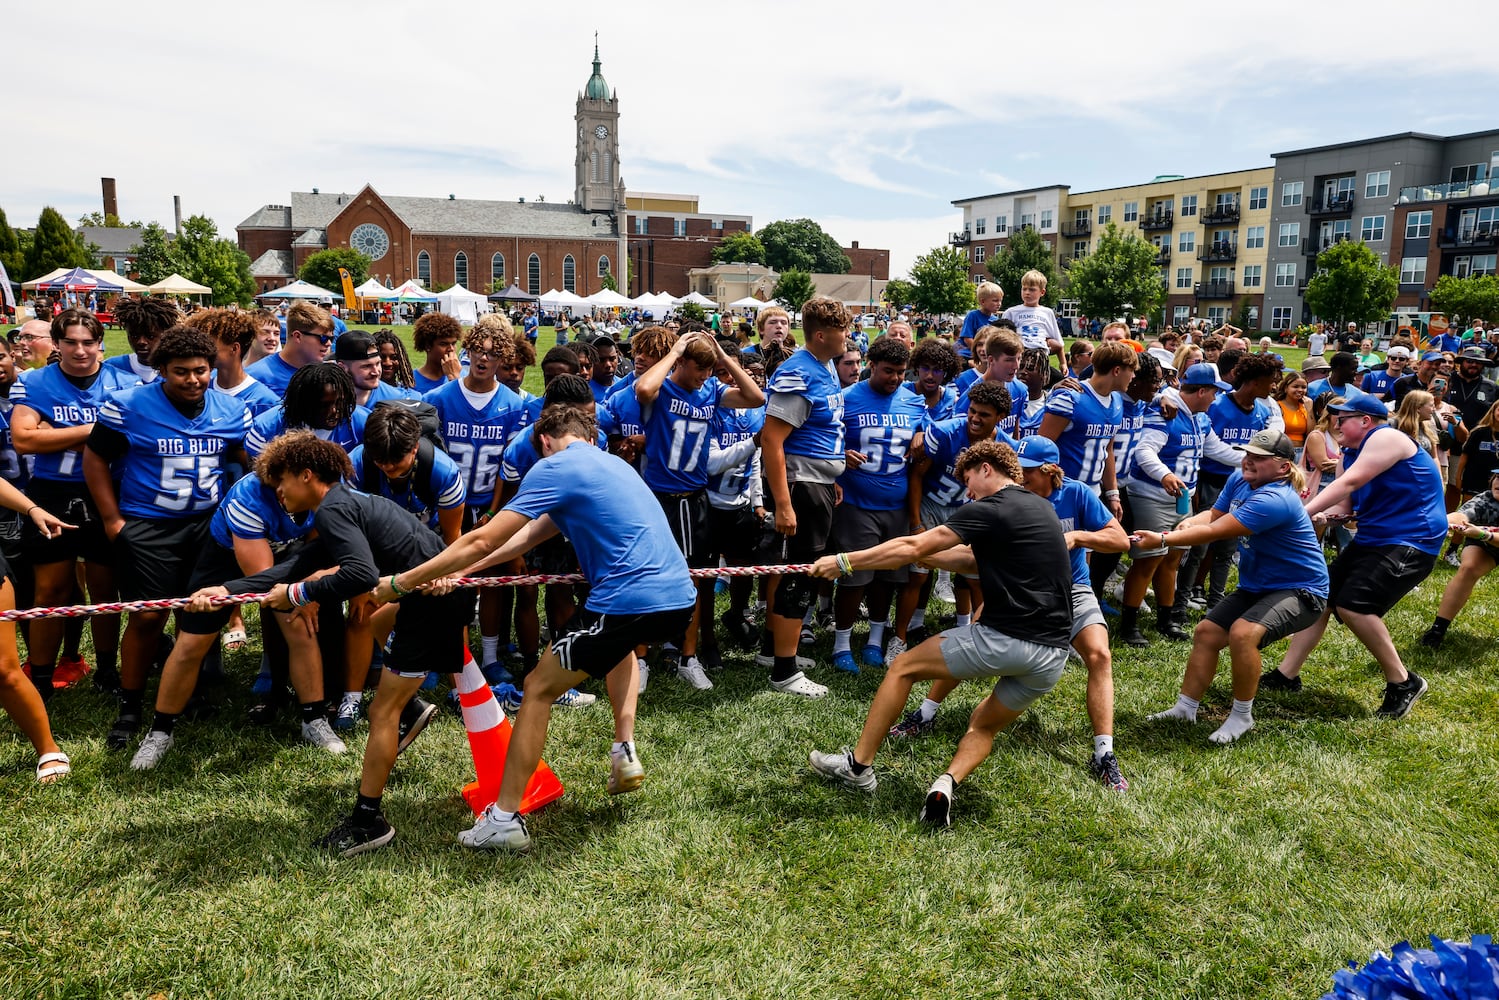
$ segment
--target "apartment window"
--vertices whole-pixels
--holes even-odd
[[[1242,270],[1242,284],[1245,289],[1262,287],[1262,265],[1245,265]]]
[[[1452,271],[1452,275],[1457,278],[1466,278],[1471,274],[1472,256],[1464,256],[1454,257]]]
[[[1043,240],[1043,244],[1044,248],[1048,251],[1052,251],[1054,247],[1053,241],[1049,240]]]
[[[1407,257],[1402,259],[1400,270],[1399,283],[1403,285],[1414,284],[1424,285],[1426,280],[1427,262],[1426,257]]]
[[[1019,227],[1035,228],[1035,213],[1024,213],[1019,216]]]
[[[724,221],[721,219],[715,219],[711,221],[711,229],[717,231],[722,231],[724,228]]]
[[[976,235],[982,235],[986,233],[986,217],[977,217],[974,221],[973,233]]]
[[[1008,217],[1005,215],[999,215],[995,217],[995,234],[1001,234],[1006,233],[1008,229]]]
[[[1089,240],[1079,240],[1074,242],[1073,251],[1073,259],[1081,259],[1087,257],[1089,250]]]
[[[1238,207],[1238,197],[1237,193],[1229,192],[1224,192],[1215,194],[1215,209],[1220,212],[1232,210]]]
[[[1391,172],[1388,170],[1367,172],[1365,180],[1365,198],[1386,197],[1389,193]]]
[[[1123,206],[1123,213],[1122,217],[1124,222],[1136,222],[1138,219],[1138,214],[1139,202],[1126,202]]]
[[[1074,216],[1076,225],[1087,226],[1091,220],[1091,209],[1083,208],[1085,209],[1077,209]]]
[[[981,245],[977,245],[973,249],[972,259],[974,263],[983,263],[985,260],[985,247]]]
[[[491,268],[491,276],[492,282],[504,283],[505,277],[505,261],[502,253],[496,253],[492,255]]]
[[[611,265],[610,258],[606,255],[602,255],[598,258],[597,265],[597,271],[598,277],[602,278],[611,273]]]
[[[1208,309],[1207,318],[1210,324],[1217,325],[1221,325],[1227,321],[1227,306],[1210,306]]]
[[[1430,236],[1432,217],[1432,211],[1424,211],[1420,212],[1412,212],[1407,215],[1405,237],[1406,239],[1419,238],[1426,238]]]
[[[1275,287],[1294,287],[1296,283],[1297,267],[1296,263],[1281,263],[1275,265]]]
[[[1193,268],[1190,267],[1176,268],[1176,288],[1188,289],[1192,287],[1193,281]]]
[[[1181,305],[1173,307],[1173,325],[1180,325],[1186,323],[1190,318],[1190,314],[1191,310],[1189,306]]]
[[[1210,268],[1207,278],[1208,281],[1216,285],[1225,284],[1232,279],[1232,269],[1226,266],[1214,266]]]
[[[1272,307],[1271,330],[1276,331],[1290,330],[1292,319],[1292,308],[1284,306]]]
[[[1494,254],[1473,255],[1470,274],[1475,275],[1496,275],[1496,263],[1499,263],[1499,257]]]
[[[1045,210],[1040,213],[1040,227],[1044,230],[1050,229],[1054,227],[1053,214],[1052,210]]]
[[[1080,305],[1078,301],[1074,299],[1063,299],[1058,302],[1055,312],[1058,317],[1076,319],[1080,314]]]
[[[1292,207],[1301,206],[1304,192],[1304,182],[1300,181],[1284,182],[1282,188],[1281,203],[1282,207]]]
[[[1098,207],[1097,220],[1100,227],[1104,226],[1110,222],[1112,217],[1112,205],[1102,205]]]
[[[1188,231],[1179,234],[1178,252],[1185,253],[1189,253],[1195,251],[1195,231]]]
[[[533,252],[529,257],[527,262],[528,282],[528,292],[533,295],[539,295],[541,291],[541,270],[539,256]]]
[[[1453,167],[1451,171],[1450,179],[1453,184],[1469,184],[1484,180],[1486,173],[1486,164],[1472,164]]]
[[[1196,195],[1183,195],[1181,199],[1180,213],[1182,217],[1195,216],[1197,213],[1198,199]]]
[[[468,284],[468,259],[466,253],[462,252],[458,252],[455,256],[454,261],[454,272],[456,285],[457,284],[467,288]]]
[[[647,218],[638,216],[634,218],[634,235],[647,235]]]
[[[1351,220],[1336,220],[1331,227],[1331,238],[1333,243],[1347,241],[1351,239]]]
[[[673,235],[677,237],[682,237],[686,235],[686,220],[682,219],[675,219],[673,222]]]
[[[978,285],[987,280],[987,276],[981,273],[979,274],[974,274],[972,277],[973,284]]]
[[[1371,242],[1382,241],[1385,237],[1385,215],[1363,217],[1361,221],[1361,239],[1365,242]]]
[[[1252,211],[1265,209],[1268,205],[1268,186],[1250,188],[1248,203],[1248,209]]]
[[[1278,247],[1295,247],[1299,245],[1300,238],[1299,231],[1299,223],[1280,223],[1278,234]]]
[[[565,256],[563,263],[563,287],[566,291],[576,293],[576,267],[574,258],[570,254]]]
[[[430,287],[431,281],[431,260],[429,254],[424,250],[418,253],[417,264],[417,279],[419,283],[425,287]]]
[[[1261,249],[1265,247],[1266,226],[1251,226],[1246,228],[1244,245],[1246,249]]]

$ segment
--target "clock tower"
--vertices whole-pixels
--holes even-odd
[[[592,74],[577,100],[575,116],[577,143],[575,170],[575,203],[585,211],[617,212],[623,209],[623,184],[620,179],[618,151],[619,145],[617,130],[619,116],[617,98],[603,78],[596,40]]]

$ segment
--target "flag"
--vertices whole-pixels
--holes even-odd
[[[9,309],[14,309],[16,305],[11,287],[11,282],[4,266],[3,263],[0,263],[0,302],[3,302],[4,306]]]

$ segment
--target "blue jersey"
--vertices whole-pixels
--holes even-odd
[[[1116,476],[1118,482],[1123,483],[1132,468],[1134,452],[1144,427],[1146,414],[1150,405],[1150,401],[1137,401],[1126,394],[1121,396],[1123,411],[1121,426],[1114,440],[1114,449]]]
[[[1080,531],[1096,532],[1107,526],[1113,519],[1113,515],[1103,504],[1095,493],[1084,484],[1069,478],[1064,478],[1062,485],[1051,492],[1049,499],[1061,523],[1063,532]],[[1069,555],[1073,584],[1086,587],[1091,586],[1088,564],[1088,550],[1080,546],[1071,549]]]
[[[136,384],[146,384],[157,380],[160,372],[146,364],[142,365],[133,353],[132,353],[111,357],[102,362],[106,366],[116,368],[126,375],[133,376]]]
[[[966,502],[966,484],[956,475],[956,464],[959,456],[971,443],[966,417],[956,417],[936,423],[928,424],[923,433],[923,448],[931,463],[923,478],[923,497],[943,506],[957,506]],[[1014,440],[1002,432],[997,431],[994,439],[1013,448],[1018,446]]]
[[[442,450],[434,448],[428,489],[424,492],[433,499],[430,505],[415,488],[409,477],[405,488],[397,493],[389,478],[375,469],[376,483],[379,495],[386,497],[412,513],[424,524],[436,531],[439,527],[438,514],[440,510],[461,509],[467,504],[461,473],[456,463]],[[354,488],[363,490],[364,445],[360,444],[349,455],[354,471]],[[414,463],[412,473],[416,471]]]
[[[418,396],[423,396],[448,384],[449,380],[445,378],[433,379],[429,378],[418,369],[413,369],[413,390]]]
[[[19,456],[14,447],[10,423],[10,415],[13,404],[8,400],[0,400],[0,477],[19,489],[24,490],[30,477],[31,456]],[[0,513],[0,518],[6,516]]]
[[[1386,369],[1374,369],[1365,374],[1360,387],[1363,393],[1373,395],[1381,399],[1388,399],[1392,397],[1394,384],[1397,379],[1402,376],[1393,375]]]
[[[1447,531],[1443,484],[1440,469],[1433,458],[1419,447],[1411,458],[1399,461],[1353,492],[1352,499],[1358,527],[1355,543],[1370,546],[1408,545],[1434,555],[1439,554]],[[1343,469],[1351,469],[1359,454],[1376,433],[1402,433],[1391,425],[1377,425],[1366,435],[1357,450],[1343,449]]]
[[[102,366],[87,389],[75,385],[56,363],[33,371],[13,384],[9,400],[17,406],[25,406],[54,428],[77,427],[97,422],[100,406],[116,392],[139,384],[139,379],[116,368]],[[81,447],[34,455],[30,473],[35,479],[83,483]]]
[[[1029,398],[1029,388],[1018,379],[1014,379],[1004,385],[1011,397],[1011,407],[1008,415],[1002,418],[998,424],[998,429],[1008,437],[1012,438],[1017,435],[1020,416]],[[954,411],[955,415],[966,414],[969,409],[969,394],[966,390],[958,396]]]
[[[245,404],[223,393],[205,392],[202,411],[194,417],[187,417],[168,400],[161,380],[118,393],[100,407],[99,422],[127,438],[129,449],[112,463],[112,472],[119,484],[119,509],[125,517],[153,520],[188,517],[211,512],[220,502],[223,487],[224,453],[242,445],[252,423]]]
[[[926,422],[931,423],[949,419],[955,415],[958,395],[956,388],[952,385],[944,385],[938,395],[936,402],[926,408]],[[909,382],[905,386],[914,392],[925,402],[925,397],[915,389],[915,383]]]
[[[1156,480],[1140,467],[1141,448],[1152,450],[1163,465],[1184,483],[1188,491],[1195,490],[1199,471],[1203,464],[1203,452],[1212,426],[1207,413],[1194,414],[1186,406],[1179,406],[1174,417],[1169,421],[1164,418],[1158,406],[1152,405],[1146,412],[1144,423],[1130,473],[1130,489],[1139,490],[1157,498],[1167,495]]]
[[[921,430],[925,421],[925,405],[923,399],[900,384],[893,393],[880,394],[865,380],[845,389],[843,419],[848,447],[867,458],[858,468],[851,467],[837,480],[843,491],[845,503],[863,510],[899,510],[905,508],[908,494],[907,456],[913,436]]]
[[[462,470],[466,492],[470,503],[482,506],[493,493],[504,451],[521,420],[522,404],[518,395],[501,383],[478,408],[470,401],[461,380],[454,380],[425,395],[422,399],[437,409],[446,450]]]
[[[245,367],[245,372],[262,383],[280,399],[284,398],[287,388],[292,377],[299,369],[283,360],[280,354],[276,353],[267,356]]]
[[[633,387],[636,377],[635,371],[631,372],[623,376],[612,385],[605,389],[605,395],[606,399],[612,399],[621,392],[629,390],[633,397]]]
[[[500,474],[501,481],[517,483],[521,482],[525,476],[541,459],[533,433],[529,431],[517,434],[506,448],[502,460]],[[600,450],[607,451],[607,439],[602,428],[598,431],[597,444]]]
[[[413,389],[409,390],[381,381],[370,392],[368,399],[364,405],[371,410],[380,402],[390,400],[402,401],[419,399],[421,395]]]
[[[219,387],[216,381],[211,382],[212,390],[237,399],[246,406],[252,418],[258,417],[269,410],[279,406],[283,400],[253,376],[248,376],[231,390],[226,390]]]
[[[841,386],[830,364],[822,362],[802,347],[776,370],[766,388],[769,407],[777,394],[789,394],[804,397],[810,405],[805,421],[786,437],[783,448],[784,452],[809,458],[842,462],[845,458],[844,427],[842,418],[843,398]]]
[[[708,464],[711,428],[727,387],[711,377],[696,391],[687,391],[668,377],[662,383],[659,393],[650,404],[642,408],[645,416],[645,463],[642,474],[647,485],[656,493],[683,493],[706,489],[708,482]]]
[[[257,458],[270,442],[287,431],[284,406],[279,406],[254,418],[251,429],[245,440],[245,447],[251,458]],[[331,441],[347,452],[351,452],[362,442],[365,424],[370,411],[364,407],[356,406],[349,420],[344,421],[331,430],[320,428],[310,428],[319,439]]]
[[[1240,472],[1236,471],[1230,477],[1214,505],[1215,510],[1232,516],[1253,533],[1239,538],[1239,589],[1253,593],[1287,590],[1306,590],[1323,598],[1329,596],[1329,574],[1321,545],[1297,491],[1284,481],[1251,488]]]
[[[583,442],[574,442],[566,450],[540,460],[527,474],[518,493],[504,508],[534,519],[546,513],[571,542],[591,589],[584,606],[597,614],[636,615],[690,608],[696,599],[695,587],[659,502],[625,462]]]
[[[1351,381],[1340,388],[1331,385],[1328,379],[1324,378],[1310,383],[1307,388],[1306,395],[1307,400],[1314,401],[1323,394],[1330,392],[1337,396],[1344,397],[1345,403],[1366,393]]]
[[[1065,418],[1069,423],[1057,440],[1061,466],[1065,475],[1082,483],[1091,489],[1099,489],[1114,439],[1122,426],[1124,410],[1121,393],[1115,392],[1104,399],[1085,381],[1080,390],[1058,389],[1049,396],[1045,405],[1045,413]]]
[[[977,368],[969,367],[960,372],[952,384],[958,395],[964,394],[971,385],[982,377],[982,373]]]
[[[251,540],[263,539],[273,546],[282,545],[304,537],[313,531],[313,518],[310,513],[302,513],[300,523],[282,507],[274,487],[266,486],[256,475],[246,475],[234,483],[210,521],[210,534],[220,546],[232,550],[235,537]]]
[[[711,431],[713,439],[712,445],[721,450],[726,449],[755,435],[763,429],[765,418],[765,408],[736,409],[719,406]],[[751,478],[754,463],[753,456],[748,460],[715,474],[710,473],[708,488],[710,493],[722,497],[748,497],[751,486]]]
[[[1254,400],[1252,409],[1246,413],[1234,400],[1231,393],[1225,392],[1219,394],[1206,411],[1213,430],[1224,443],[1232,447],[1243,447],[1255,433],[1269,426],[1272,418],[1272,404],[1262,399]],[[1202,464],[1203,471],[1226,477],[1236,469],[1211,459],[1203,459]]]

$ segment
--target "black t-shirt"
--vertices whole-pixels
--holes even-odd
[[[974,550],[984,597],[984,609],[979,623],[1013,637],[1059,648],[1069,647],[1072,620],[1070,560],[1061,525],[1050,502],[1015,485],[990,496],[962,506],[951,515],[945,525]]]
[[[1490,478],[1495,468],[1499,466],[1499,454],[1496,450],[1496,439],[1492,429],[1485,427],[1472,429],[1462,449],[1466,459],[1461,485],[1462,492],[1467,494],[1486,493],[1490,487]]]

